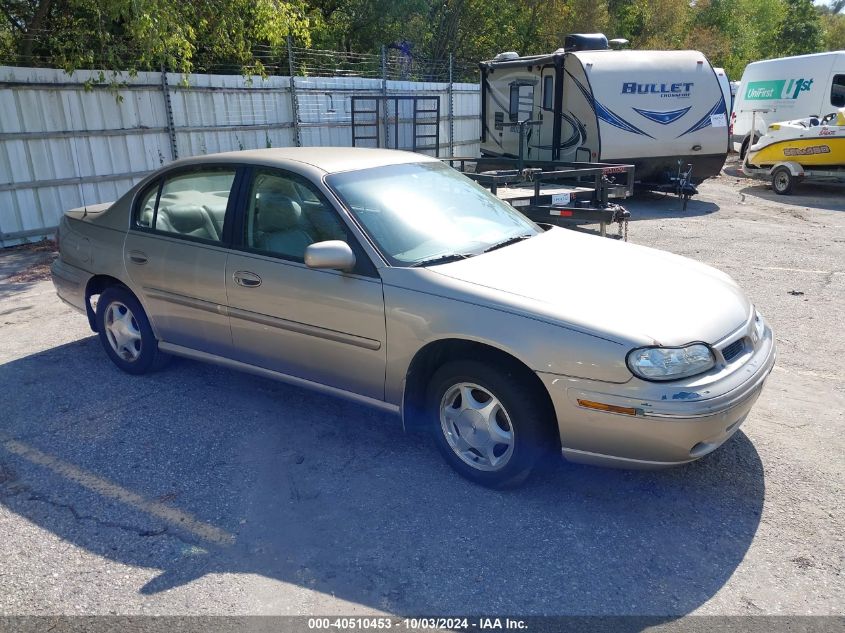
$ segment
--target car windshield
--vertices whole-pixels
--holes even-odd
[[[442,263],[479,254],[495,246],[540,233],[539,227],[485,189],[442,162],[424,162],[388,166],[335,174],[328,177],[327,182],[363,226],[387,260],[394,266],[409,266]]]

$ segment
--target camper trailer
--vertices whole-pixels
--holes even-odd
[[[523,157],[528,161],[634,163],[636,181],[648,188],[659,188],[677,180],[680,171],[691,165],[693,184],[720,173],[728,150],[728,109],[715,71],[702,53],[694,51],[613,50],[603,34],[567,35],[564,47],[549,55],[521,56],[514,52],[498,54],[495,59],[481,63],[482,109],[481,154],[486,157]],[[520,134],[520,122],[528,120],[534,122]]]

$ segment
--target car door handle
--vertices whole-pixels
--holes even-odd
[[[254,273],[246,271],[238,271],[233,274],[234,281],[241,286],[251,288],[260,286],[262,281],[260,277]]]
[[[144,264],[148,262],[148,258],[146,254],[140,251],[134,250],[128,253],[129,258],[133,263],[140,264]]]

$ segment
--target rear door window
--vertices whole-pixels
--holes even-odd
[[[218,243],[222,241],[227,208],[236,173],[235,168],[212,168],[165,175],[160,189],[153,187],[141,195],[136,213],[136,226],[184,238]]]

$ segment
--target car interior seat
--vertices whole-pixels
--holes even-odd
[[[220,240],[220,235],[209,214],[203,206],[192,204],[180,204],[164,205],[160,204],[156,219],[155,229],[189,236],[216,241]]]
[[[218,233],[222,236],[228,199],[213,195],[206,195],[203,201],[203,206],[211,219]]]
[[[309,233],[302,228],[301,223],[302,212],[301,206],[288,197],[274,191],[261,191],[257,219],[257,246],[263,250],[298,258],[303,258],[306,247],[314,241]]]

